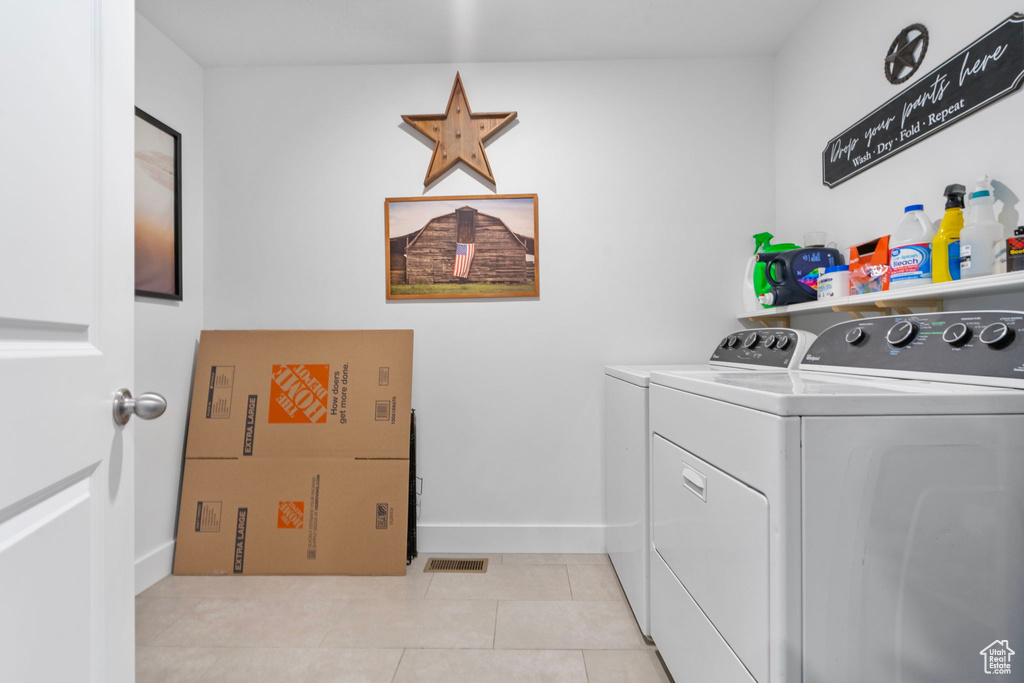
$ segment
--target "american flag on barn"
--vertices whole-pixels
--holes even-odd
[[[467,278],[469,273],[474,254],[475,248],[475,244],[467,244],[457,243],[456,248],[453,275],[460,278]]]

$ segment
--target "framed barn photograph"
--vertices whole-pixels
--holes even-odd
[[[517,195],[390,198],[385,201],[387,299],[539,297],[538,230],[538,199],[536,194]]]
[[[135,135],[135,295],[182,301],[181,227],[182,186],[181,175],[181,134],[136,107]]]

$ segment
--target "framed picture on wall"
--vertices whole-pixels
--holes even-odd
[[[387,299],[539,297],[538,224],[538,198],[536,194],[505,195],[389,198],[385,200],[386,263]]]
[[[181,240],[181,195],[181,134],[136,107],[135,131],[135,295],[181,301],[183,297],[182,288]]]

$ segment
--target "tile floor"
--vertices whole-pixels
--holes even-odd
[[[411,564],[405,577],[167,577],[136,598],[137,683],[200,683],[206,681],[256,683],[286,680],[298,683],[514,683],[668,683],[653,647],[645,645],[606,555],[471,555],[490,558],[487,574],[425,574],[422,567],[431,556],[455,557],[459,554],[424,554]]]

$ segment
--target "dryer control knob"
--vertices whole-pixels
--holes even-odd
[[[956,323],[945,329],[942,335],[942,340],[955,347],[960,347],[966,344],[970,339],[972,335],[970,328],[965,323]]]
[[[743,347],[747,349],[752,349],[757,346],[760,339],[758,334],[756,332],[752,332],[743,340]]]
[[[863,342],[867,336],[863,329],[858,326],[848,331],[844,339],[851,345],[857,345]]]
[[[776,344],[776,348],[779,350],[785,350],[789,346],[790,342],[790,338],[784,335],[780,335],[777,339]]]
[[[979,340],[988,346],[994,348],[1001,348],[1009,344],[1013,339],[1015,335],[1014,331],[1004,323],[1000,322],[990,324],[982,329],[979,335]]]
[[[918,331],[918,324],[908,321],[901,321],[892,326],[888,331],[886,335],[886,339],[889,344],[897,349],[906,346],[911,343],[916,336]]]
[[[764,340],[764,346],[769,349],[775,347],[777,342],[777,338],[773,335],[768,335]]]
[[[727,339],[727,344],[728,348],[732,348],[736,346],[738,342],[738,337],[735,335],[730,335]]]

